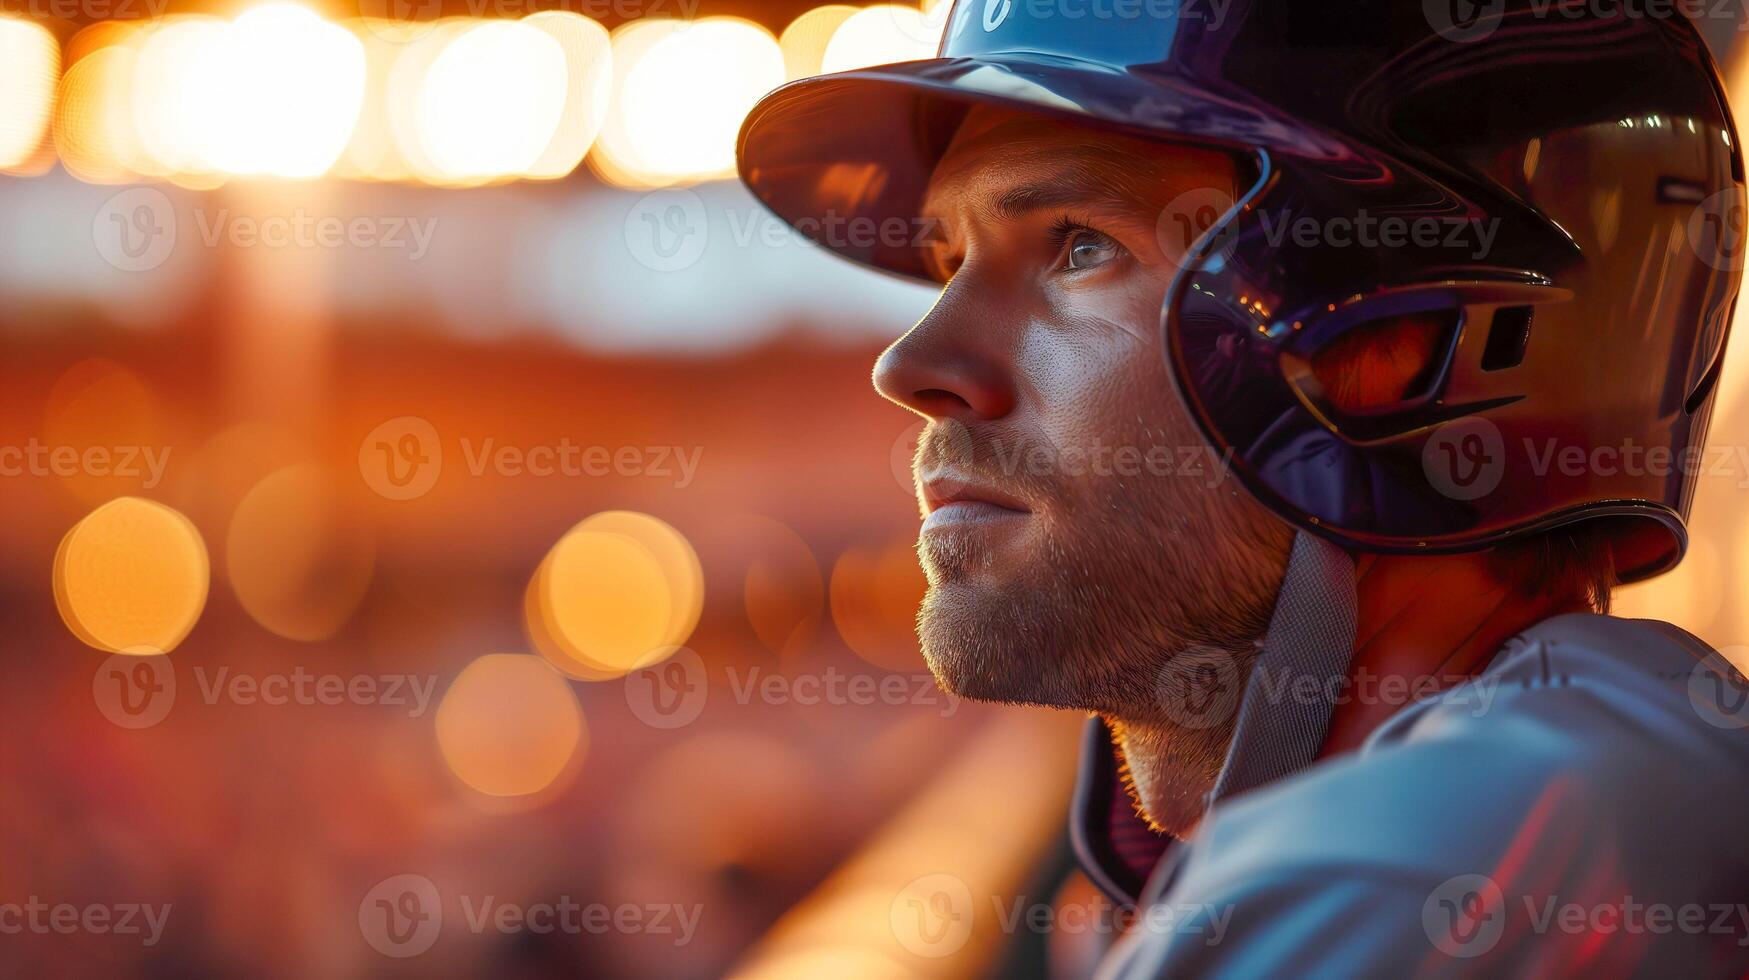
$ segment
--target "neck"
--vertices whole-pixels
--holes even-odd
[[[1351,697],[1336,709],[1321,752],[1322,756],[1357,748],[1373,730],[1406,705],[1402,697],[1380,697],[1380,691],[1425,691],[1452,687],[1482,671],[1509,638],[1538,622],[1561,613],[1590,611],[1582,596],[1527,589],[1500,580],[1487,553],[1438,556],[1361,555],[1356,562],[1358,613],[1356,647],[1348,669]]]
[[[1452,687],[1482,671],[1509,638],[1544,619],[1566,612],[1590,611],[1583,596],[1527,589],[1502,581],[1487,553],[1440,556],[1360,555],[1356,559],[1357,611],[1356,647],[1348,669],[1349,697],[1335,709],[1321,752],[1322,757],[1357,748],[1374,729],[1408,704],[1406,696]],[[1232,731],[1232,717],[1206,729],[1188,729],[1151,711],[1137,711],[1125,719],[1106,716],[1124,760],[1126,785],[1154,828],[1184,838],[1201,819],[1203,795],[1214,786]]]
[[[1120,776],[1130,797],[1152,829],[1180,838],[1188,837],[1202,817],[1207,793],[1215,786],[1233,728],[1231,718],[1213,730],[1187,730],[1175,724],[1157,720],[1125,721],[1105,716],[1120,757]]]

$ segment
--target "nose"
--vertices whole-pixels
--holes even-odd
[[[884,397],[929,419],[951,418],[964,422],[1002,418],[1014,408],[1015,390],[1011,358],[1004,349],[1003,331],[992,325],[1002,319],[989,304],[972,301],[963,275],[955,277],[930,313],[879,357],[873,373],[874,387]]]

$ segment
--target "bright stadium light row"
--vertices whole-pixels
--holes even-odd
[[[26,162],[40,145],[54,101],[56,80],[60,65],[60,51],[55,38],[44,28],[25,21],[0,18],[0,94],[0,157],[0,168],[14,168]]]
[[[38,173],[57,158],[72,175],[95,184],[160,179],[206,188],[238,175],[304,179],[326,176],[460,187],[505,180],[562,178],[588,158],[597,174],[620,185],[644,187],[717,178],[732,173],[735,134],[758,97],[790,78],[932,56],[942,29],[938,18],[917,7],[832,5],[807,12],[777,37],[760,25],[734,17],[638,20],[610,32],[593,20],[565,11],[546,11],[516,21],[457,18],[419,23],[365,19],[334,23],[294,3],[270,3],[234,17],[172,16],[143,24],[104,22],[79,33],[64,49],[41,25],[0,16],[0,171]]]

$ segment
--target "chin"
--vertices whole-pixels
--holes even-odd
[[[926,663],[942,688],[957,696],[981,701],[1090,710],[1091,704],[1069,665],[1075,662],[1058,643],[1055,630],[1042,628],[1039,604],[1042,598],[1035,590],[959,580],[940,584],[933,579],[919,615],[919,636]]]

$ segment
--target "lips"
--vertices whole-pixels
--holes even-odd
[[[976,480],[956,471],[943,470],[923,477],[921,485],[925,513],[932,516],[945,508],[969,512],[989,510],[1010,512],[1014,514],[1031,513],[1029,509],[1021,499],[991,484]]]

